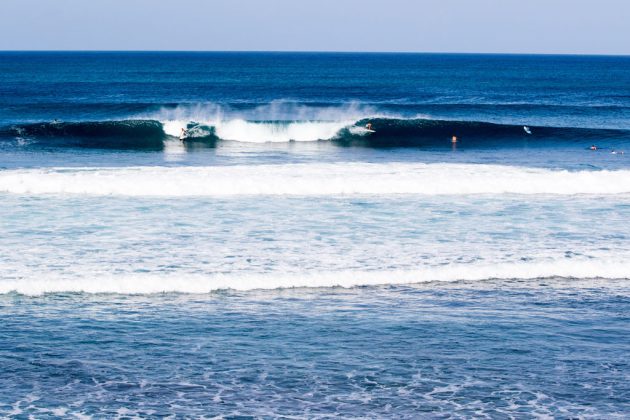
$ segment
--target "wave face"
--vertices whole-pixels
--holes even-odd
[[[73,194],[139,196],[216,196],[271,195],[306,196],[323,195],[364,195],[405,194],[443,195],[492,194],[617,194],[630,193],[630,170],[605,171],[568,171],[493,165],[454,164],[390,163],[385,164],[359,163],[322,164],[249,165],[245,166],[187,167],[66,168],[5,170],[0,172],[0,192],[20,194]]]
[[[119,121],[72,122],[53,122],[34,124],[27,124],[9,128],[4,134],[14,137],[32,139],[37,142],[52,146],[64,146],[94,148],[131,149],[162,149],[165,136],[162,125],[159,121],[145,120],[121,120]]]
[[[27,139],[44,145],[95,148],[146,149],[162,149],[166,140],[179,138],[182,128],[188,131],[186,141],[204,143],[213,147],[219,140],[255,143],[262,143],[330,141],[342,146],[388,147],[450,147],[450,140],[453,135],[457,135],[460,147],[516,147],[555,144],[582,144],[594,142],[608,141],[625,146],[630,140],[630,130],[542,127],[529,127],[531,135],[526,132],[523,126],[470,121],[388,118],[383,117],[369,118],[362,117],[358,119],[326,120],[270,120],[222,119],[197,122],[185,119],[157,120],[152,119],[86,122],[54,122],[19,125],[0,131],[3,137]],[[364,127],[369,122],[373,124],[374,132],[367,131]]]
[[[630,141],[630,131],[623,130],[592,129],[569,127],[565,128],[557,127],[528,127],[529,134],[522,125],[499,124],[474,121],[454,121],[444,120],[376,118],[374,119],[362,119],[353,126],[342,130],[335,139],[341,145],[365,145],[375,147],[437,147],[449,145],[452,136],[458,136],[458,143],[464,147],[481,147],[485,146],[502,147],[543,144],[547,143],[588,142],[607,140],[621,140],[625,142]],[[359,129],[369,122],[373,124],[374,133]]]

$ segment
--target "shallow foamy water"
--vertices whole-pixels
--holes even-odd
[[[627,196],[538,196],[525,199],[517,195],[428,196],[420,195],[381,197],[368,196],[259,199],[255,197],[228,198],[194,197],[186,199],[41,195],[37,196],[5,195],[0,204],[3,221],[0,291],[33,294],[68,291],[142,293],[167,291],[198,293],[231,288],[238,290],[413,283],[430,281],[481,280],[490,278],[585,277],[625,278],[630,274],[630,243],[625,225],[630,218],[630,202]]]

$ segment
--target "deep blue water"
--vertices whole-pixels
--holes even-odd
[[[630,282],[630,57],[401,54],[232,53],[78,53],[0,52],[0,409],[0,416],[21,418],[88,417],[125,417],[451,418],[626,418],[630,411],[628,318]]]

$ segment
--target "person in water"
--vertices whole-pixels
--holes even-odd
[[[457,143],[458,139],[457,140],[457,136],[453,135],[451,141],[453,144]]]
[[[595,145],[591,145],[589,149],[592,150],[598,150],[597,146]]]
[[[365,127],[368,130],[373,131],[372,124],[371,122],[368,122]]]
[[[182,142],[185,139],[188,133],[187,129],[181,128],[181,130],[179,138]]]

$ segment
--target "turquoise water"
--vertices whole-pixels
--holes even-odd
[[[23,418],[238,417],[281,418],[626,418],[630,409],[628,316],[630,265],[630,59],[624,57],[487,56],[483,55],[231,53],[0,53],[0,390],[0,416]],[[362,128],[371,121],[375,134]]]

